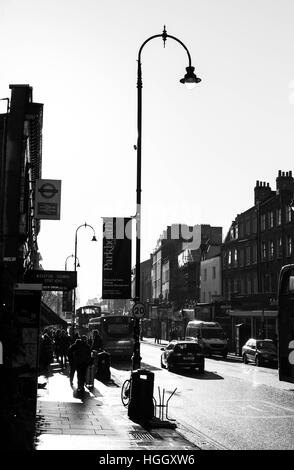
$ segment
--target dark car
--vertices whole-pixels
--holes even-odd
[[[253,361],[258,366],[265,364],[272,364],[276,365],[278,361],[278,357],[276,345],[274,344],[273,340],[269,339],[256,339],[250,338],[242,348],[242,356],[244,364],[250,362],[248,361]]]
[[[162,353],[161,356],[161,367],[165,367],[170,371],[182,368],[188,368],[192,369],[197,368],[200,373],[204,373],[204,356],[201,348],[197,342],[191,341],[180,341],[174,340],[169,343],[165,348],[161,348]]]

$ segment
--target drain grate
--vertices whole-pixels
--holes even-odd
[[[129,432],[129,434],[130,438],[138,440],[148,440],[161,439],[161,437],[159,434],[155,433],[144,432],[132,431],[133,432]]]

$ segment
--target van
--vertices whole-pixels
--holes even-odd
[[[209,355],[220,355],[224,358],[226,358],[228,353],[228,341],[225,333],[221,325],[217,322],[209,322],[198,320],[193,320],[188,322],[186,329],[185,336],[185,340],[193,340],[198,342],[203,349],[204,354]]]

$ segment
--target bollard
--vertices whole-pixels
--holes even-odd
[[[154,373],[145,369],[139,369],[132,372],[130,382],[131,382],[130,389],[130,399],[128,407],[128,414],[129,418],[135,421],[139,421],[152,420],[154,416],[153,390],[154,384]]]

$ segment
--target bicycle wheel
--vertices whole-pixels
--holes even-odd
[[[122,403],[125,407],[128,406],[130,399],[130,380],[128,379],[123,383],[121,391],[121,397]]]

